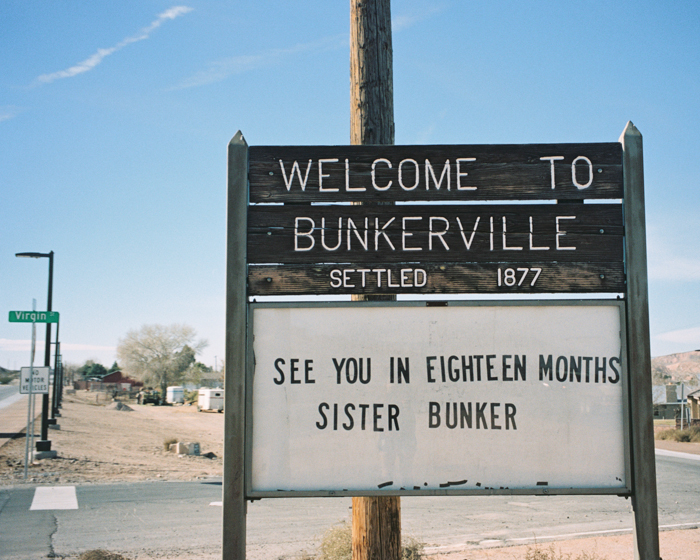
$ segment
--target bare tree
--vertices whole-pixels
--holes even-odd
[[[184,324],[174,324],[169,326],[157,325],[144,325],[138,330],[130,330],[123,339],[119,340],[117,351],[118,360],[127,374],[153,386],[159,386],[164,397],[167,386],[180,383],[189,367],[195,362],[195,356],[209,344],[204,340],[196,340],[196,333],[194,329]]]

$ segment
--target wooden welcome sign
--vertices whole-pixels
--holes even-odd
[[[249,152],[249,198],[247,240],[249,294],[254,295],[315,294],[616,292],[624,291],[622,195],[622,159],[620,143],[550,145],[250,147]],[[599,199],[617,199],[619,204],[582,204]]]

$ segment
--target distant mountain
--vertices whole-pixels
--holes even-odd
[[[18,371],[9,370],[0,366],[0,384],[4,384],[9,383],[14,379],[18,379],[19,375]]]
[[[678,382],[685,382],[693,385],[698,384],[700,373],[700,350],[674,354],[652,358],[652,371],[655,384],[660,384]]]

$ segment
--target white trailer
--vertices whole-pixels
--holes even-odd
[[[198,394],[198,402],[197,407],[198,411],[214,411],[223,412],[224,404],[224,393],[223,389],[200,388]]]
[[[166,388],[166,403],[184,403],[184,388],[181,386],[171,386]]]

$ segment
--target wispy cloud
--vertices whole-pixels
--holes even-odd
[[[692,257],[674,256],[675,255],[652,254],[649,258],[649,275],[651,279],[656,280],[689,281],[700,281],[700,259]]]
[[[205,69],[187,78],[169,89],[171,91],[203,86],[221,82],[231,76],[273,65],[293,56],[304,53],[313,53],[342,48],[347,48],[349,44],[349,38],[347,34],[325,37],[313,42],[298,44],[288,48],[278,49],[272,49],[256,54],[235,56],[208,63]],[[392,31],[397,32],[410,27],[444,10],[445,6],[440,5],[428,7],[420,12],[414,12],[397,16],[392,19]]]
[[[392,18],[392,32],[399,32],[412,26],[432,16],[445,10],[445,6],[441,5],[433,5],[431,6],[427,6],[421,11],[416,11],[405,14],[397,15]]]
[[[444,119],[448,113],[448,109],[443,109],[437,116],[433,116],[428,119],[428,124],[422,129],[418,132],[416,140],[416,144],[425,144],[429,143],[435,131],[439,125]]]
[[[100,48],[91,56],[75,65],[63,70],[38,76],[35,81],[36,84],[47,84],[63,78],[70,78],[93,69],[97,66],[108,56],[120,50],[130,44],[138,42],[147,39],[153,31],[160,27],[166,20],[172,20],[193,10],[194,9],[186,6],[175,6],[158,15],[156,19],[148,26],[140,30],[137,34],[125,38],[114,46],[107,48]]]
[[[648,230],[647,242],[648,248],[648,264],[649,278],[653,280],[674,281],[683,281],[687,282],[700,281],[700,257],[698,257],[698,244],[693,234],[685,235],[681,229],[682,225],[694,223],[695,216],[678,216],[677,221],[677,226],[674,230],[675,237],[669,238],[665,228],[649,225]]]
[[[222,81],[233,75],[276,64],[292,56],[303,53],[316,53],[348,46],[349,38],[344,34],[324,38],[308,43],[301,43],[285,49],[273,49],[257,54],[236,56],[208,63],[206,68],[169,89],[178,90],[208,85]]]
[[[662,341],[683,344],[689,347],[700,348],[700,325],[699,327],[670,331],[656,336],[655,338]]]
[[[0,122],[12,119],[19,113],[19,108],[14,106],[0,106]]]

